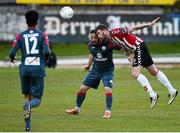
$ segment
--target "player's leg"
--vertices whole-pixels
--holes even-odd
[[[24,112],[25,124],[25,131],[31,131],[31,107],[29,103],[29,102],[31,98],[32,97],[28,94],[25,94],[24,97],[25,101],[23,107]]]
[[[143,44],[140,44],[137,48],[135,52],[135,59],[132,65],[133,66],[132,69],[132,75],[134,79],[136,79],[149,95],[150,97],[151,103],[150,108],[152,108],[156,105],[158,97],[158,94],[154,92],[154,91],[151,86],[148,80],[144,75],[140,73],[141,69],[141,66],[145,66],[144,67],[150,64],[154,64],[153,63],[152,59],[151,59],[147,48],[145,44],[146,43],[141,43]]]
[[[24,77],[22,81],[23,81],[22,84],[23,84],[23,88],[28,88],[28,90],[24,91],[25,99],[25,103],[23,107],[24,109],[25,125],[25,130],[27,131],[31,131],[31,109],[34,107],[38,106],[40,104],[40,100],[42,96],[44,85],[43,86],[44,81],[43,83],[43,78],[39,77],[38,78],[32,77]]]
[[[107,119],[111,117],[111,110],[113,99],[112,92],[112,88],[109,87],[105,87],[105,91],[106,101],[106,108],[105,112],[103,116],[103,118],[106,118]]]
[[[136,66],[138,67],[132,67],[132,74],[133,78],[137,80],[144,89],[149,95],[151,97],[152,97],[156,94],[155,93],[152,88],[147,78],[146,79],[146,75],[145,77],[144,75],[140,73],[141,66]]]
[[[178,93],[178,92],[171,84],[166,76],[162,71],[158,70],[158,69],[154,64],[149,66],[145,68],[147,68],[147,69],[151,74],[151,75],[155,76],[158,80],[159,82],[160,80],[160,83],[164,85],[167,89],[169,93],[169,99],[168,104],[170,105],[175,99]]]
[[[31,98],[30,94],[24,94],[24,103],[23,107],[24,111],[24,116],[25,118],[29,118],[31,116],[29,116],[31,111],[31,107],[29,103],[29,102]]]
[[[21,84],[22,94],[24,94],[24,102],[23,109],[24,113],[25,125],[25,131],[30,131],[31,129],[31,122],[30,124],[31,120],[31,107],[29,103],[31,97],[30,94],[30,78],[26,76],[20,76]]]
[[[31,90],[30,92],[31,96],[31,100],[29,102],[32,108],[36,107],[40,105],[42,96],[43,96],[44,86],[44,77],[31,77],[30,86],[30,90]]]
[[[76,115],[78,115],[80,111],[80,108],[82,104],[85,99],[86,95],[86,92],[90,89],[88,88],[93,88],[97,89],[99,85],[100,81],[100,80],[99,76],[95,73],[91,71],[85,78],[82,85],[81,86],[77,94],[76,101],[76,103],[75,108],[70,109],[66,110],[66,113]]]
[[[76,107],[79,111],[80,109],[80,108],[82,104],[85,99],[86,95],[86,93],[89,89],[89,87],[85,85],[81,85],[80,89],[77,94],[76,103]]]
[[[105,90],[106,102],[106,108],[105,112],[103,116],[103,118],[106,118],[107,119],[111,117],[111,110],[113,99],[112,93],[113,83],[113,70],[108,72],[107,72],[102,76],[102,80],[104,85]]]
[[[137,67],[133,67],[132,70],[132,75],[140,84],[145,90],[149,95],[150,97],[151,103],[150,108],[152,108],[156,105],[158,97],[158,94],[154,92],[147,78],[142,74],[140,72],[141,67],[139,66]]]
[[[81,106],[85,99],[87,91],[89,90],[89,87],[85,85],[82,84],[78,92],[77,91],[76,103],[75,107],[71,109],[66,110],[66,113],[70,114],[77,115],[81,112],[80,111]]]

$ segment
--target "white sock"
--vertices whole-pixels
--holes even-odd
[[[77,106],[75,106],[75,110],[76,108],[80,113],[80,108]]]
[[[146,90],[150,97],[154,97],[155,93],[152,88],[148,80],[144,75],[140,74],[139,75],[137,79],[137,80],[145,90]]]
[[[111,113],[111,110],[106,110],[105,112]]]
[[[168,89],[169,93],[171,93],[175,92],[175,90],[169,81],[164,73],[159,70],[156,76],[157,79]]]

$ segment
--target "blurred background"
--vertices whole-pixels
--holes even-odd
[[[49,36],[51,48],[57,57],[57,66],[76,64],[85,64],[87,61],[88,53],[87,44],[89,40],[89,31],[95,28],[98,24],[102,23],[106,25],[110,28],[121,27],[138,24],[150,21],[159,16],[161,17],[157,24],[152,29],[145,29],[135,32],[134,33],[146,41],[156,63],[165,64],[169,64],[180,65],[180,0],[162,0],[164,1],[156,0],[0,0],[0,66],[2,67],[9,66],[8,61],[8,54],[13,40],[16,34],[26,29],[26,25],[24,15],[25,12],[31,9],[37,10],[40,14],[39,29],[46,32]],[[64,6],[71,6],[76,14],[70,19],[62,19],[59,14],[60,9]],[[128,64],[127,60],[120,52],[115,52],[114,54],[115,64]],[[20,53],[17,54],[17,59],[20,59]]]

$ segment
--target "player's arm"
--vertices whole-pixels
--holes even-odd
[[[48,35],[47,37],[46,33],[43,33],[43,47],[45,59],[46,63],[48,61],[50,53],[49,42]]]
[[[93,62],[93,56],[94,55],[90,54],[89,53],[88,62],[84,67],[85,70],[89,70]]]
[[[122,49],[122,47],[120,43],[115,43],[109,42],[109,48],[116,49],[114,50],[118,50]]]
[[[128,60],[131,62],[135,61],[134,60],[135,55],[133,54],[132,54],[128,56]]]
[[[129,50],[130,49],[124,48],[121,49],[121,50],[125,56],[129,57],[128,58],[128,60],[130,56],[134,55],[134,52]]]
[[[15,37],[17,38],[13,41],[12,46],[12,48],[9,54],[10,62],[14,63],[16,59],[15,57],[16,53],[20,47],[20,34],[19,34]]]
[[[150,22],[138,25],[132,26],[133,27],[128,27],[128,32],[132,32],[138,30],[148,27],[150,27],[154,26],[156,22],[161,18],[159,17],[157,17],[157,18]]]

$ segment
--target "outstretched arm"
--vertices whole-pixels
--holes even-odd
[[[154,26],[156,22],[161,18],[159,17],[157,17],[157,18],[150,22],[143,24],[137,25],[130,27],[128,27],[128,32],[132,32],[138,30],[148,27],[150,27]]]

